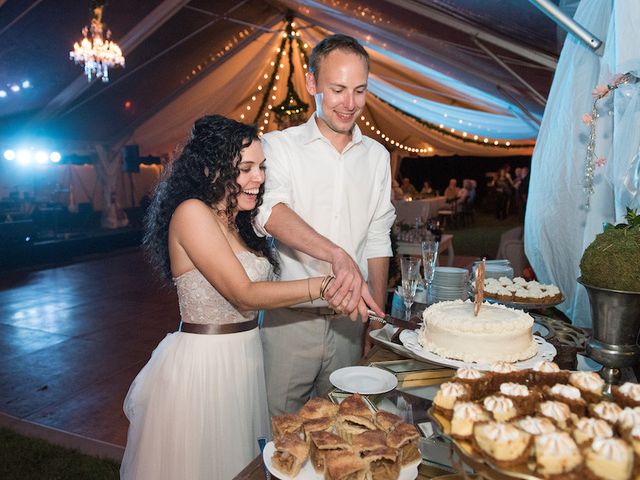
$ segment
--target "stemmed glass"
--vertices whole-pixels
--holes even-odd
[[[421,259],[416,257],[401,257],[402,286],[406,320],[409,321],[411,314],[411,307],[414,301],[418,283],[420,280],[420,271]]]
[[[427,288],[427,303],[428,305],[431,292],[431,285],[433,281],[436,265],[437,267],[438,247],[438,242],[432,237],[421,242],[423,265],[424,280]]]

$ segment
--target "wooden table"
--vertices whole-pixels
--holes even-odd
[[[438,245],[438,257],[445,252],[447,253],[447,265],[452,266],[454,262],[455,256],[453,245],[453,234],[443,234]],[[397,253],[400,255],[407,255],[416,256],[422,258],[421,243],[414,243],[398,241],[397,244]]]

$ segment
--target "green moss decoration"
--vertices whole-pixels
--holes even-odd
[[[628,223],[615,225],[607,224],[603,233],[597,235],[595,239],[586,249],[580,263],[582,282],[590,286],[632,292],[640,292],[640,215],[635,211],[627,209],[626,219]]]

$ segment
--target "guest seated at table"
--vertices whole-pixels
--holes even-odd
[[[402,183],[401,188],[405,196],[409,196],[413,197],[417,195],[418,192],[410,181],[410,179],[406,177],[402,178]]]
[[[420,197],[425,198],[433,197],[437,195],[437,191],[433,190],[428,180],[424,180],[423,186],[420,192]]]
[[[444,194],[447,203],[452,203],[459,199],[459,190],[457,186],[457,180],[454,178],[450,179],[448,187],[445,189]]]
[[[397,180],[393,178],[392,185],[392,200],[402,200],[404,197],[404,193]]]
[[[471,204],[475,204],[476,196],[476,189],[477,181],[470,179],[464,179],[463,182],[463,186],[462,190],[465,190],[464,198],[462,203],[466,202]]]

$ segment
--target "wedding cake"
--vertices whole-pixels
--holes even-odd
[[[468,301],[456,300],[436,303],[427,308],[423,314],[424,323],[418,333],[418,340],[425,349],[440,356],[467,362],[488,363],[499,361],[514,362],[533,357],[537,352],[537,345],[532,336],[533,318],[525,312],[499,305],[484,303],[480,309],[478,316],[474,316],[474,302]]]

